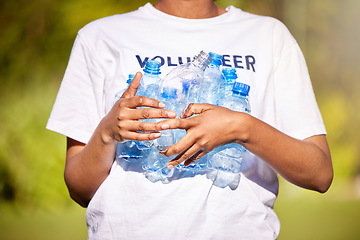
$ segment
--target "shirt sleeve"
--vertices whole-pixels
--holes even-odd
[[[102,96],[104,81],[104,74],[94,55],[79,34],[78,35],[73,46],[67,68],[62,81],[52,110],[46,126],[47,129],[54,131],[81,142],[87,143],[102,117],[104,116],[104,101]]]
[[[297,43],[285,26],[280,23],[275,30],[274,48],[275,56],[274,62],[275,96],[277,123],[279,130],[295,138],[304,139],[315,135],[326,134],[326,130],[317,104],[309,74],[304,57]]]

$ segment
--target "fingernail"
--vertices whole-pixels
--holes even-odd
[[[159,104],[160,109],[161,108],[165,107],[165,104],[161,102]]]
[[[169,124],[162,124],[161,127],[161,129],[165,130],[170,128]]]
[[[171,118],[176,116],[176,113],[174,112],[168,112],[168,117],[170,117]]]
[[[164,150],[159,150],[159,152],[160,154],[165,156],[167,151],[167,149],[162,149]]]
[[[155,137],[157,138],[161,136],[161,133],[155,133],[154,136]]]
[[[167,165],[168,169],[173,169],[174,167],[174,165],[169,164]]]

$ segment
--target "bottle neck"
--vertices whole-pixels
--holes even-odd
[[[211,59],[210,59],[209,55],[202,51],[199,53],[200,54],[196,56],[192,62],[192,64],[204,71],[209,64]]]
[[[209,65],[209,68],[214,68],[219,69],[220,67],[221,66],[215,63],[211,62]]]
[[[245,94],[240,92],[233,91],[232,96],[239,98],[245,99],[248,95]]]

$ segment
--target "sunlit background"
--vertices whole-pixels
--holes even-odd
[[[65,137],[45,130],[45,126],[64,72],[77,31],[87,23],[101,17],[134,10],[148,2],[143,0],[36,0],[28,1],[22,0],[12,1],[0,0],[0,187],[0,239],[86,239],[85,210],[70,200],[63,179],[65,148]],[[282,225],[279,239],[360,239],[360,140],[359,136],[360,110],[360,0],[216,0],[217,4],[223,7],[233,5],[251,13],[273,16],[286,24],[300,45],[306,58],[319,106],[326,124],[335,173],[333,185],[326,194],[320,194],[295,187],[282,180],[279,198],[275,206]]]

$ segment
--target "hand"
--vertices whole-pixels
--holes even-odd
[[[183,162],[185,166],[187,166],[196,161],[218,146],[239,140],[238,132],[241,128],[241,121],[247,114],[238,112],[222,107],[209,104],[190,104],[181,117],[181,119],[166,120],[163,123],[169,124],[169,128],[174,129],[185,129],[187,132],[186,136],[174,145],[167,149],[163,154],[169,157],[172,156],[177,155],[173,160],[168,163],[168,168],[172,168]],[[195,114],[199,114],[196,116],[192,116]]]
[[[138,72],[130,84],[127,90],[123,94],[121,98],[117,101],[109,112],[101,122],[104,130],[103,141],[108,142],[116,141],[121,142],[128,140],[134,140],[138,141],[151,140],[155,139],[161,136],[160,130],[165,130],[169,125],[161,123],[152,123],[140,121],[138,119],[161,118],[175,118],[176,114],[174,111],[163,109],[165,104],[157,100],[142,96],[135,96],[140,83],[142,74]],[[144,108],[138,109],[138,107],[150,107],[148,108]]]

